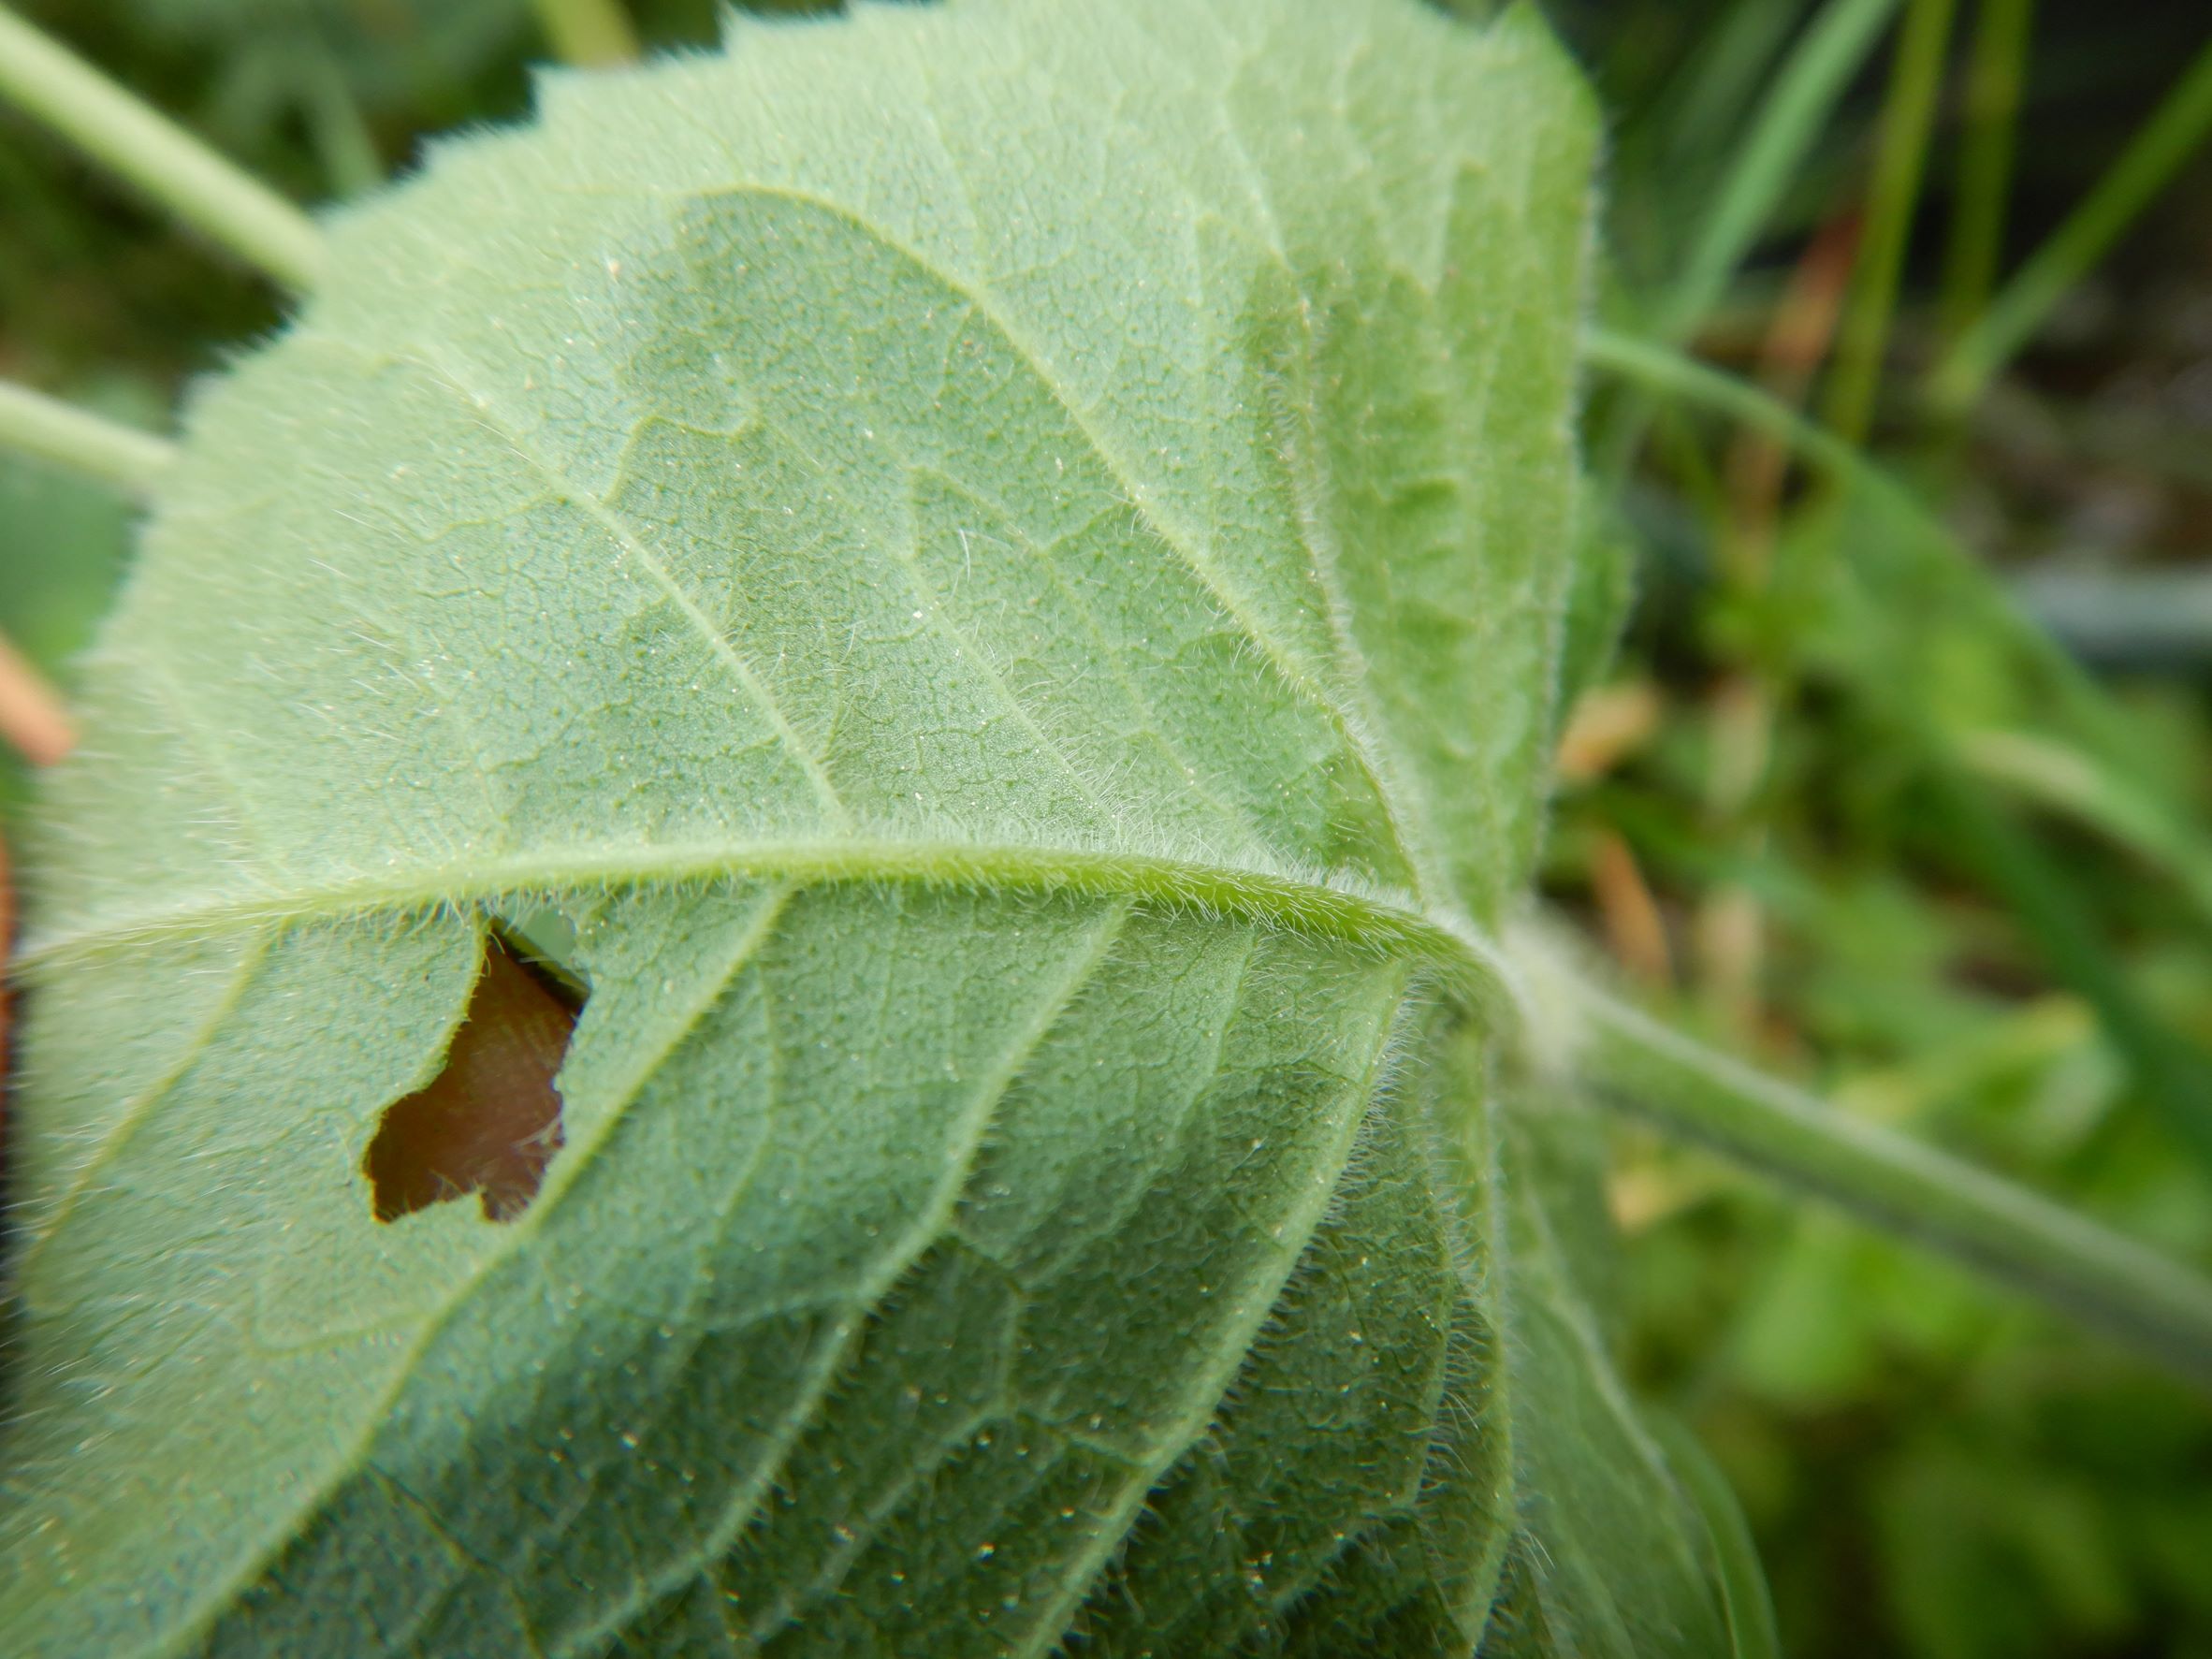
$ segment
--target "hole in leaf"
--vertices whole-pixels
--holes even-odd
[[[560,1099],[554,1084],[581,1008],[580,994],[531,963],[495,934],[487,937],[483,962],[462,1023],[455,1034],[441,1071],[428,1085],[388,1106],[364,1159],[377,1218],[386,1223],[434,1203],[477,1194],[487,1219],[504,1222],[519,1215],[535,1197],[549,1161],[563,1142]]]

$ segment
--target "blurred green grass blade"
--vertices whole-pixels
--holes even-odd
[[[1980,777],[2004,785],[2038,806],[2060,812],[2176,879],[2207,924],[2212,926],[2212,843],[2184,832],[2155,800],[2077,748],[2036,734],[2002,730],[1964,733],[1957,741],[1964,763]]]
[[[1753,110],[1809,7],[1804,0],[1735,0],[1724,18],[1695,33],[1684,58],[1645,97],[1628,90],[1617,99],[1619,129],[1613,148],[1609,250],[1625,291],[1642,299],[1652,297],[1680,268],[1688,236],[1697,226],[1737,153],[1746,111]],[[1612,50],[1618,80],[1635,83],[1650,55],[1632,30]],[[1601,80],[1613,65],[1600,66]]]
[[[167,118],[7,9],[0,6],[0,100],[13,105],[132,184],[155,202],[273,279],[298,291],[312,289],[323,270],[323,234],[304,212]]]
[[[0,381],[0,446],[58,466],[141,498],[148,495],[175,462],[176,449],[170,442],[11,382]]]
[[[1900,1136],[1744,1066],[1563,971],[1551,982],[1580,1041],[1571,1053],[1579,1076],[1610,1103],[1818,1196],[2125,1344],[2212,1391],[2212,1281],[2114,1231],[1915,1140]]]
[[[2019,609],[1940,518],[1887,470],[1759,388],[1674,349],[1598,327],[1584,330],[1584,358],[1591,367],[1653,393],[1765,432],[1894,522],[1896,534],[1867,538],[1854,548],[1854,559],[1869,581],[1939,588],[1942,598],[1972,611],[1972,626],[2015,654],[2016,674],[2040,680],[2075,739],[2171,815],[2170,796],[2142,771],[2133,727],[2128,717],[2057,643]],[[1881,613],[1899,627],[1923,625],[1928,618],[1894,607]]]
[[[1944,730],[1940,711],[1926,706],[1928,636],[1982,635],[2002,647],[2012,677],[2049,695],[2048,717],[2126,787],[2137,840],[2167,850],[2207,849],[2205,833],[2160,796],[2144,773],[2125,718],[2042,632],[2018,613],[1990,577],[1912,494],[1855,448],[1754,387],[1663,348],[1594,330],[1584,343],[1591,363],[1767,431],[1874,504],[1882,532],[1851,536],[1851,586],[1870,598],[1832,634],[1848,642],[1842,668],[1878,713],[1914,747],[1971,841],[1988,855],[1985,867],[2034,936],[2053,969],[2091,1001],[2145,1088],[2176,1129],[2212,1162],[2212,1065],[2143,1006],[2099,939],[2089,910],[2039,850],[1980,797],[1957,737]],[[2182,855],[2190,862],[2212,858],[2209,849]]]
[[[1880,473],[1855,449],[1750,383],[1712,368],[1671,347],[1603,327],[1586,328],[1583,342],[1585,360],[1594,368],[1615,375],[1644,389],[1729,418],[1778,439],[1816,466],[1855,483]]]
[[[1975,325],[1943,361],[1931,383],[1931,396],[1940,409],[1955,412],[1970,407],[2043,324],[2054,307],[2097,263],[2212,130],[2212,38],[2208,38],[2176,85],[2098,185],[2004,286]]]
[[[2178,1142],[2212,1169],[2212,1060],[2147,1008],[2100,935],[2092,910],[2072,880],[1984,784],[1952,756],[1931,751],[1927,774],[1963,851],[1971,852],[1974,874],[1995,890],[2034,941],[2051,972],[2092,1005],[2107,1036],[2121,1053],[2143,1094]]]
[[[604,67],[634,62],[639,49],[635,31],[619,0],[532,0],[548,41],[562,63],[578,67]]]
[[[2035,0],[1981,0],[1965,79],[1963,119],[1951,224],[1940,304],[1946,338],[1957,338],[1982,314],[1993,287],[2001,255]]]
[[[1848,443],[1862,442],[1871,424],[1896,312],[1904,259],[1920,195],[1956,7],[1956,0],[1910,0],[1884,111],[1863,237],[1839,339],[1826,400],[1827,424]]]
[[[339,62],[328,49],[317,44],[302,57],[301,112],[331,192],[340,198],[358,195],[383,182],[385,173],[375,138]]]
[[[1678,158],[1695,163],[1725,158],[1738,138],[1739,112],[1754,105],[1759,86],[1771,77],[1772,67],[1796,22],[1793,13],[1801,7],[1767,0],[1740,0],[1726,20],[1697,42],[1696,54],[1683,73],[1679,90],[1663,114],[1666,137]]]
[[[1898,7],[1899,0],[1832,0],[1798,40],[1742,140],[1739,159],[1722,183],[1681,271],[1660,305],[1654,332],[1661,339],[1678,340],[1688,334],[1712,307],[1771,216],[1852,81],[1867,61]]]

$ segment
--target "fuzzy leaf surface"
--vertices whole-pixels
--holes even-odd
[[[735,32],[723,54],[544,85],[533,126],[444,147],[419,180],[332,226],[335,278],[291,329],[203,398],[124,602],[87,668],[88,744],[49,793],[30,970],[36,1000],[18,1125],[9,1422],[0,1447],[0,1623],[21,1653],[904,1654],[1469,1652],[1531,1559],[1516,1448],[1563,1388],[1516,1392],[1514,1281],[1473,967],[1534,851],[1573,560],[1571,408],[1594,123],[1574,74],[1529,14],[1465,29],[1407,0],[966,0]],[[506,1221],[458,1201],[378,1220],[363,1163],[384,1112],[438,1076],[495,926],[559,939],[560,972],[589,991],[558,1073],[562,1134],[534,1201]],[[1541,1363],[1578,1375],[1589,1354],[1561,1342]]]

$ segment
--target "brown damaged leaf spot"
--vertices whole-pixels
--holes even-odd
[[[536,1195],[549,1161],[563,1142],[560,1099],[555,1084],[578,1013],[495,936],[488,936],[482,968],[442,1070],[428,1085],[388,1106],[365,1157],[376,1217],[386,1223],[435,1203],[479,1194],[485,1217],[502,1222],[519,1215]]]

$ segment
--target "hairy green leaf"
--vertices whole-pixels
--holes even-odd
[[[1467,1653],[1493,1628],[1539,1652],[1593,1652],[1564,1604],[1661,1652],[1708,1652],[1722,1604],[1684,1506],[1623,1517],[1658,1464],[1540,1241],[1545,1189],[1495,1143],[1479,981],[1486,930],[1524,882],[1537,833],[1574,561],[1570,424],[1594,122],[1575,76],[1530,14],[1467,29],[1406,0],[973,0],[804,25],[737,24],[723,54],[544,86],[533,127],[444,147],[420,180],[335,222],[329,284],[286,333],[203,398],[122,605],[88,666],[88,744],[50,792],[31,961],[36,1004],[20,1113],[12,1419],[0,1452],[0,1619],[17,1652],[271,1653]],[[559,1045],[558,1124],[501,1177],[391,1175],[384,1127],[502,1095],[525,1120]],[[1612,1538],[1663,1551],[1648,1574],[1599,1581]],[[458,1028],[521,997],[529,1030]]]
[[[1535,1408],[1521,1411],[1516,1437],[1524,1521],[1485,1652],[1628,1659],[1650,1653],[1695,1653],[1756,1659],[1765,1608],[1738,1605],[1754,1599],[1736,1576],[1700,1501],[1729,1502],[1717,1476],[1684,1469],[1673,1441],[1688,1436],[1653,1421],[1633,1400],[1608,1357],[1604,1331],[1612,1236],[1600,1186],[1601,1154],[1592,1111],[1553,1087],[1523,1084],[1499,1103],[1511,1182],[1506,1195],[1515,1341],[1507,1386]]]

